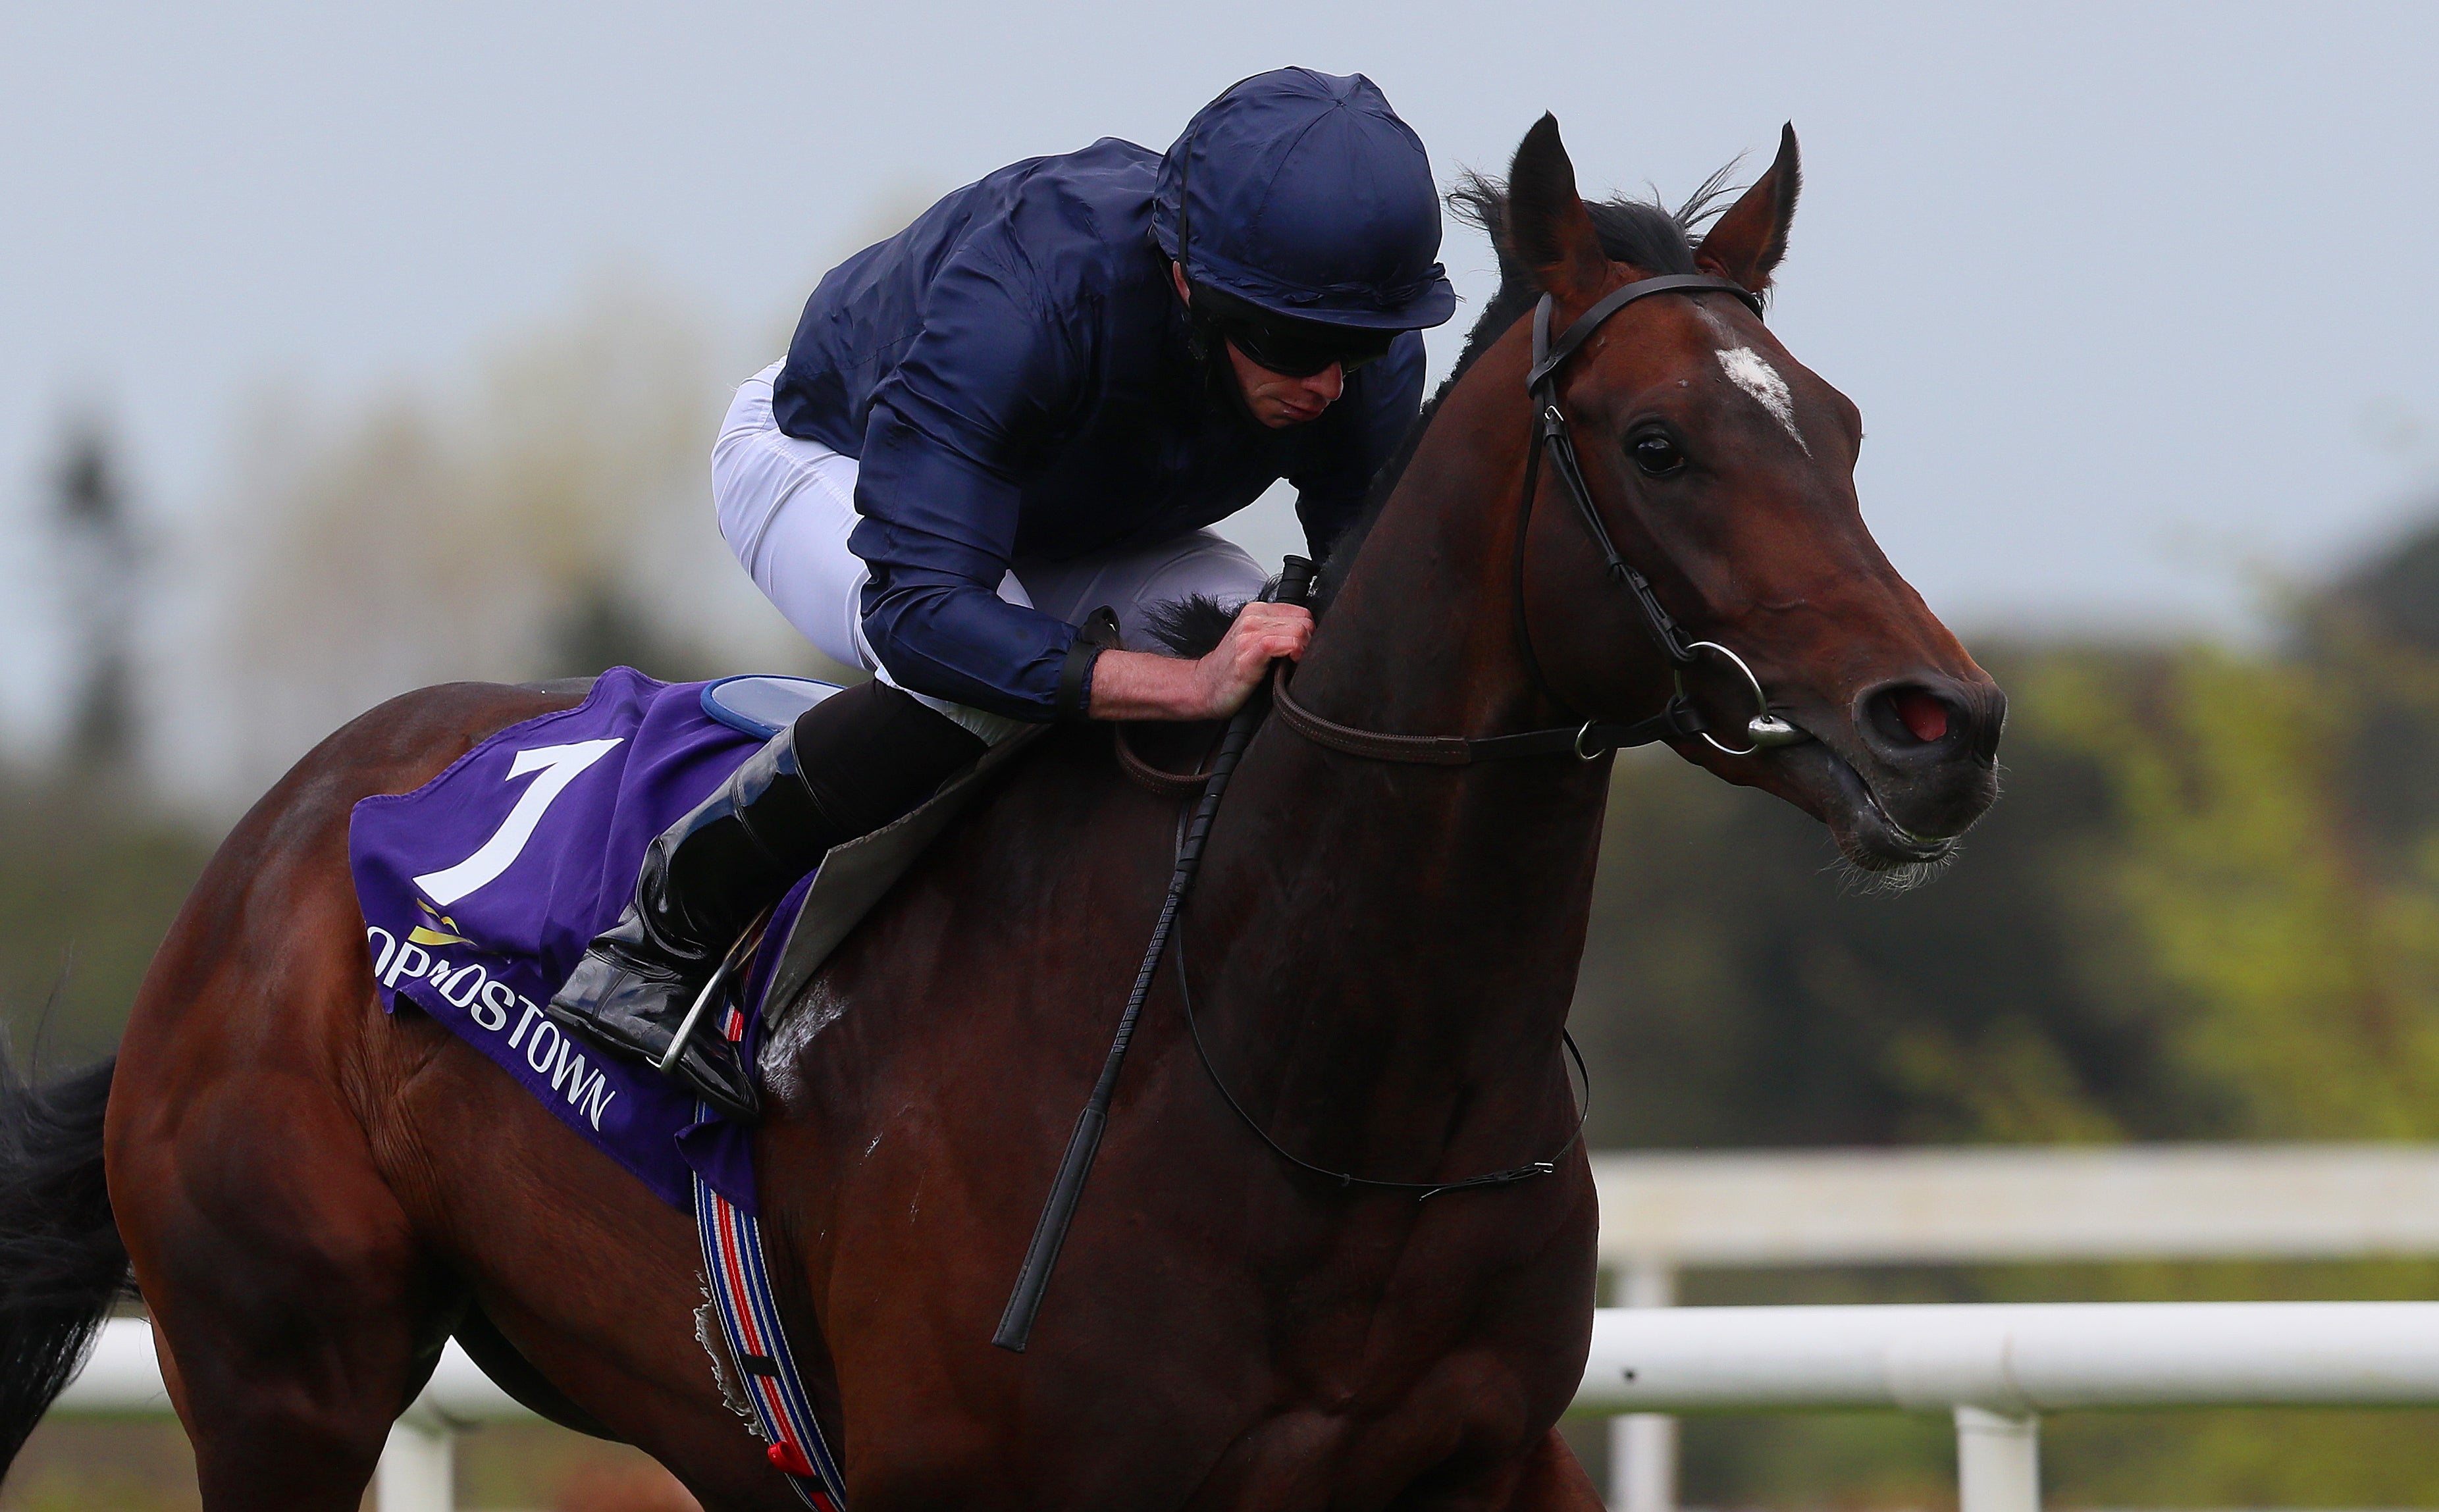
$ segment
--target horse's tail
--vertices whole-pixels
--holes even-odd
[[[104,1179],[103,1125],[116,1058],[47,1085],[32,1085],[0,1052],[0,1473],[5,1471],[38,1421],[73,1378],[115,1302],[130,1291],[130,1259],[115,1220]]]

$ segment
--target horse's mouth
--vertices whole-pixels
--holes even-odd
[[[1813,720],[1779,705],[1770,711],[1773,734],[1753,729],[1752,760],[1704,761],[1728,780],[1760,786],[1796,806],[1827,827],[1845,863],[1871,876],[1874,890],[1908,888],[1929,878],[1961,851],[1963,837],[1997,796],[1996,770],[1986,754],[1966,749],[1899,751],[1892,764],[1878,761],[1862,733],[1832,714]],[[1864,773],[1873,771],[1891,786],[1886,792]]]
[[[1960,837],[1921,835],[1897,823],[1856,767],[1823,742],[1818,746],[1829,763],[1844,801],[1843,813],[1829,818],[1829,827],[1843,853],[1857,866],[1874,873],[1910,866],[1935,865],[1948,860],[1958,847]]]

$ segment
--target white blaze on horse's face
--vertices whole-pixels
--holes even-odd
[[[1750,347],[1720,349],[1715,354],[1730,382],[1761,403],[1808,456],[1810,452],[1794,422],[1790,386],[1770,363]]]
[[[1737,346],[1719,348],[1714,353],[1728,380],[1762,405],[1808,456],[1810,451],[1794,421],[1791,388],[1770,362],[1749,347]],[[1713,311],[1698,305],[1700,316],[1722,341],[1735,339],[1730,329]]]

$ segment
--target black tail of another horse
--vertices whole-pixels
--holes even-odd
[[[32,1085],[0,1054],[0,1471],[5,1471],[36,1424],[72,1378],[114,1303],[130,1290],[130,1258],[116,1229],[104,1179],[102,1125],[116,1060],[107,1060],[48,1085]]]

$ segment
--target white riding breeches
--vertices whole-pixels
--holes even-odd
[[[739,386],[712,454],[713,492],[722,536],[754,580],[791,624],[831,659],[894,683],[862,631],[861,596],[869,570],[846,544],[859,518],[853,507],[859,462],[816,441],[791,436],[778,430],[772,410],[773,386],[782,365],[774,363]],[[999,596],[1075,624],[1102,605],[1114,610],[1127,646],[1150,649],[1149,612],[1157,605],[1202,594],[1232,609],[1258,595],[1268,576],[1244,550],[1207,529],[1151,543],[1111,548],[1061,561],[1020,560],[999,584]],[[993,744],[1024,726],[1022,721],[907,690]]]

